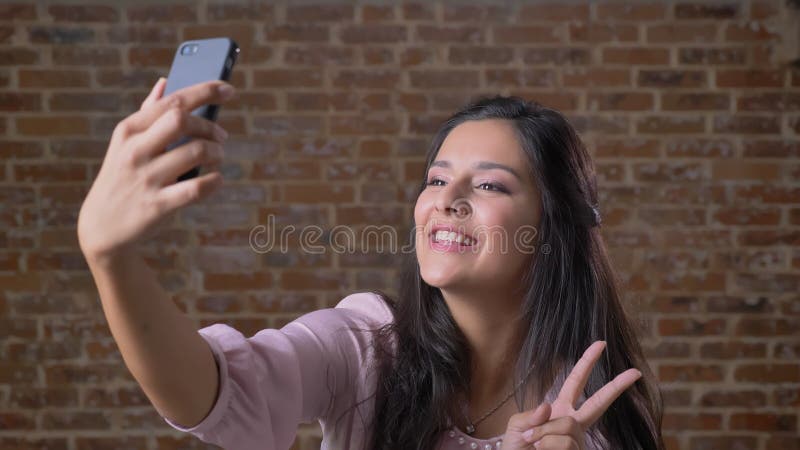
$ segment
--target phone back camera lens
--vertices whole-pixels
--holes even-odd
[[[182,47],[180,53],[182,55],[191,55],[196,53],[198,48],[198,44],[187,44]]]

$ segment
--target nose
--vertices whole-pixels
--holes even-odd
[[[444,186],[439,192],[435,202],[435,206],[436,210],[444,215],[455,214],[455,216],[461,219],[467,218],[472,212],[472,207],[468,199],[462,196],[457,186],[453,183]]]

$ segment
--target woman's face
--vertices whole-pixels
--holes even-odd
[[[416,252],[422,277],[429,285],[440,288],[468,292],[488,291],[500,294],[520,287],[521,276],[531,260],[540,213],[540,196],[530,176],[529,166],[516,137],[514,126],[509,120],[488,119],[464,122],[453,129],[446,138],[428,172],[425,188],[416,202],[414,214],[416,227]],[[439,226],[455,230],[456,240],[449,241],[454,235],[435,231]],[[458,242],[459,232],[472,240]]]

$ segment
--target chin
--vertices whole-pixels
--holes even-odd
[[[442,289],[458,284],[458,277],[454,274],[441,271],[431,270],[426,270],[423,268],[420,269],[421,278],[430,286]]]
[[[433,270],[427,270],[421,269],[420,273],[423,280],[430,286],[443,290],[450,290],[454,292],[458,292],[473,289],[475,280],[467,274],[455,273],[453,271]]]

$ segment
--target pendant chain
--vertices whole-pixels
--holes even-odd
[[[464,415],[468,423],[466,432],[470,435],[473,434],[477,425],[492,414],[511,398],[511,397],[520,387],[527,379],[533,368],[533,364],[523,379],[519,382],[515,388],[511,390],[507,396],[498,404],[492,409],[474,422],[471,421],[467,412],[467,405],[465,401],[463,404]]]

